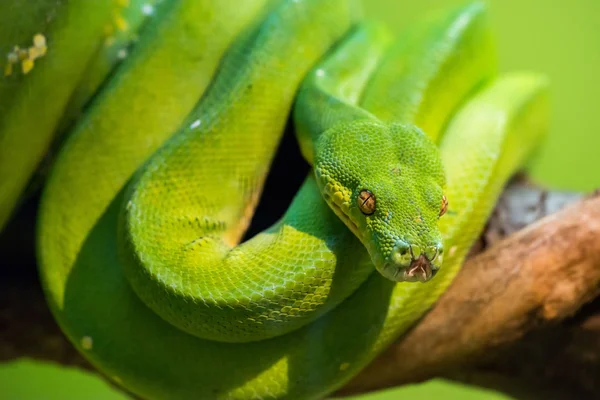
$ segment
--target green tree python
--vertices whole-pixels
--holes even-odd
[[[524,164],[543,136],[547,119],[546,81],[537,75],[521,72],[497,78],[495,50],[482,4],[470,4],[417,22],[395,39],[379,24],[362,22],[356,3],[347,0],[225,1],[184,0],[158,3],[154,15],[132,51],[82,113],[58,154],[43,191],[38,222],[38,261],[45,294],[58,323],[75,346],[106,376],[139,397],[153,399],[320,399],[343,385],[425,313],[450,284],[474,240],[481,231],[506,180]],[[303,155],[313,168],[284,215],[271,228],[240,244],[251,218],[290,111]],[[46,67],[42,58],[26,79],[36,79]],[[50,64],[53,36],[47,34]]]

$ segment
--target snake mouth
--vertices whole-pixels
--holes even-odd
[[[408,268],[404,270],[403,276],[405,281],[416,281],[425,282],[431,279],[437,271],[432,268],[432,264],[428,258],[424,255],[420,255],[417,259],[412,260],[412,261]]]
[[[417,258],[412,260],[407,267],[399,266],[392,263],[385,263],[380,272],[386,278],[396,282],[421,282],[423,283],[428,281],[435,276],[439,268],[432,264],[432,263],[425,255],[421,255]]]

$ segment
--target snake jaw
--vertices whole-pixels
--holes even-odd
[[[399,266],[392,263],[387,263],[381,268],[380,273],[386,278],[396,282],[420,282],[425,283],[435,276],[439,268],[432,263],[425,255],[421,255],[417,258],[412,260],[408,266],[406,267]]]
[[[379,270],[382,275],[388,279],[398,282],[426,282],[435,276],[441,265],[443,250],[439,247],[432,247],[433,251],[423,252],[420,246],[416,245],[410,245],[403,241],[398,241],[390,258],[390,261],[385,262]]]
[[[404,270],[403,277],[405,281],[416,281],[425,282],[432,278],[436,271],[433,270],[431,261],[424,255],[422,253],[418,258],[413,260],[408,268]]]
[[[364,244],[364,236],[361,232],[358,223],[352,219],[349,212],[351,191],[340,184],[331,180],[327,181],[319,173],[318,169],[316,169],[318,182],[325,180],[325,183],[321,185],[323,198],[332,210],[359,240]]]
[[[324,197],[327,203],[334,212],[350,230],[359,240],[363,241],[363,237],[358,226],[344,211],[341,206],[334,201],[332,201],[331,196],[325,194]]]

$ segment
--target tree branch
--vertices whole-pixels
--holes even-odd
[[[434,307],[420,322],[349,383],[340,393],[347,394],[363,392],[423,380],[468,366],[498,364],[497,371],[507,373],[549,377],[555,372],[593,362],[597,378],[600,367],[600,339],[573,342],[574,337],[600,333],[600,314],[580,321],[573,327],[556,327],[557,323],[575,314],[578,309],[598,295],[600,288],[600,195],[574,204],[561,212],[551,215],[495,244],[467,261],[451,286]],[[528,332],[543,329],[568,336],[558,340],[564,347],[545,347],[540,335],[525,336]],[[579,383],[600,394],[598,383],[589,388],[589,376],[578,376]],[[507,345],[522,340],[510,353],[506,353]],[[547,360],[553,360],[553,365],[543,365]],[[543,353],[537,357],[527,357],[532,354]]]

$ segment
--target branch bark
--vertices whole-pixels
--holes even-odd
[[[597,296],[600,291],[600,195],[576,203],[560,212],[549,216],[508,237],[468,260],[449,289],[439,300],[434,308],[414,327],[347,385],[339,394],[352,394],[419,381],[470,366],[490,367],[496,363],[496,371],[526,378],[571,375],[581,390],[600,395],[600,384],[595,381],[600,374],[600,338],[600,313],[580,320],[572,325],[558,326],[559,322],[574,315],[583,305]],[[586,364],[594,365],[586,372],[581,369]],[[583,375],[573,376],[574,370],[580,371]],[[506,346],[519,342],[511,350]],[[547,332],[554,331],[554,341]],[[549,342],[556,346],[544,347]],[[544,340],[543,328],[548,337]]]

